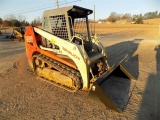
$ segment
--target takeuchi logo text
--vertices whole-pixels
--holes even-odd
[[[63,47],[62,48],[62,49],[77,59],[80,60],[80,58],[76,55],[70,51]]]

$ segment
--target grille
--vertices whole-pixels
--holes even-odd
[[[68,40],[69,38],[68,39],[68,34],[66,24],[65,15],[59,15],[55,16],[51,16],[49,17],[52,30],[52,34],[63,39]]]

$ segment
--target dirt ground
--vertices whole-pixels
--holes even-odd
[[[116,112],[102,107],[92,102],[87,99],[87,92],[79,91],[75,93],[71,93],[47,83],[36,78],[32,72],[28,69],[25,54],[25,48],[23,42],[13,41],[10,39],[5,39],[3,34],[0,37],[0,103],[0,120],[62,120],[66,119],[71,120],[90,120],[88,119],[95,120],[160,120],[160,94],[159,90],[160,86],[160,47],[157,46],[160,40],[156,34],[158,28],[151,26],[152,29],[145,27],[145,31],[136,26],[129,26],[131,27],[121,28],[105,28],[104,33],[110,32],[102,36],[101,40],[105,47],[108,57],[108,61],[111,66],[119,62],[124,56],[128,55],[127,60],[124,62],[129,63],[129,69],[133,75],[137,78],[136,84],[127,106],[125,110],[121,113]],[[21,63],[19,69],[15,69],[15,61],[17,64]],[[134,30],[134,36],[133,33],[133,28]]]

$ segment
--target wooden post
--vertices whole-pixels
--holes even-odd
[[[159,24],[159,38],[160,36],[160,22]]]
[[[56,0],[57,9],[58,7],[59,9],[58,0]]]

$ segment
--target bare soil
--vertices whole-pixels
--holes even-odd
[[[69,119],[74,120],[78,119],[83,120],[83,119],[108,120],[160,120],[160,94],[159,90],[160,86],[160,48],[158,45],[160,39],[156,33],[157,31],[157,27],[151,26],[151,29],[148,29],[142,26],[141,29],[135,25],[134,28],[132,25],[125,28],[122,28],[114,26],[114,28],[110,27],[110,28],[99,29],[102,36],[101,40],[105,47],[108,57],[108,61],[111,66],[117,63],[127,55],[128,55],[127,59],[125,62],[129,64],[128,69],[137,79],[132,95],[125,110],[121,113],[118,113],[100,106],[92,102],[87,99],[87,92],[83,91],[79,91],[75,93],[71,93],[40,80],[35,77],[28,67],[26,58],[25,53],[25,49],[24,42],[20,42],[9,39],[5,39],[3,35],[0,36],[0,104],[0,120],[58,120]],[[15,69],[18,64],[19,69]],[[126,29],[135,29],[130,31]]]

